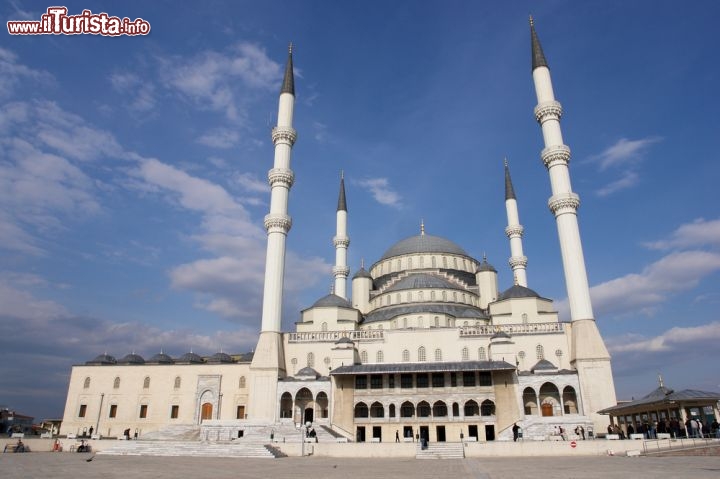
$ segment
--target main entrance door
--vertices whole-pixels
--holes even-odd
[[[553,405],[549,403],[543,403],[541,406],[541,410],[542,416],[553,416]]]
[[[428,441],[429,441],[429,427],[427,426],[420,426],[419,430],[420,430],[419,434],[421,439],[423,438]]]
[[[446,437],[445,426],[436,426],[436,430],[437,442],[444,442],[446,441]]]
[[[310,422],[313,422],[314,416],[314,412],[313,408],[306,408],[304,412],[304,422],[306,423]]]
[[[201,420],[208,420],[212,419],[213,405],[210,403],[203,403],[201,407]]]

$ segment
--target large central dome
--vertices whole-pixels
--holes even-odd
[[[381,259],[382,260],[397,256],[410,254],[427,253],[442,253],[469,256],[461,247],[449,240],[436,236],[425,234],[420,234],[402,240],[396,243],[385,252]]]

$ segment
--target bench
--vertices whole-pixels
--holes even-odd
[[[669,433],[658,433],[657,432],[656,437],[659,440],[663,440],[663,439],[667,440],[671,439],[671,434]]]
[[[78,443],[71,445],[69,449],[69,452],[91,452],[92,448],[89,444],[84,444],[85,450],[83,451],[78,451],[78,449],[81,445],[81,443]]]
[[[630,434],[630,439],[633,440],[642,440],[645,438],[643,434],[641,433],[633,433],[635,434]]]
[[[605,438],[608,440],[618,440],[620,439],[620,435],[618,434],[606,434]]]
[[[380,443],[381,441],[379,437],[373,437],[370,442],[376,443]]]
[[[3,453],[14,453],[16,452],[17,444],[11,444],[9,443],[4,446]],[[23,452],[31,452],[29,446],[24,444],[24,448]]]

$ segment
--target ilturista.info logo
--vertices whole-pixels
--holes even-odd
[[[135,35],[148,35],[151,29],[150,23],[140,18],[132,20],[126,17],[122,18],[111,16],[106,13],[93,13],[87,8],[77,15],[68,15],[68,8],[61,6],[47,7],[47,12],[41,16],[40,21],[7,21],[8,33],[14,35],[65,35],[88,34],[108,36]]]

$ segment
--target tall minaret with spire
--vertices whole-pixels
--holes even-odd
[[[335,248],[335,264],[333,271],[335,280],[334,287],[334,294],[347,300],[346,286],[347,288],[347,278],[349,274],[349,269],[347,265],[347,251],[350,241],[347,235],[347,209],[344,180],[344,174],[341,172],[340,187],[336,216],[336,234],[333,240]]]
[[[532,54],[532,74],[538,103],[534,111],[537,120],[541,126],[545,147],[541,153],[541,158],[549,172],[552,194],[549,200],[549,207],[556,219],[571,317],[571,365],[577,368],[584,413],[592,418],[597,428],[608,421],[596,411],[617,404],[609,354],[599,333],[593,314],[588,282],[578,224],[577,211],[580,203],[578,195],[572,191],[568,165],[570,158],[570,148],[564,144],[560,126],[562,111],[561,104],[555,100],[549,69],[535,29],[532,17],[530,17],[531,48]]]
[[[509,259],[509,264],[512,268],[514,277],[517,284],[524,287],[528,287],[526,270],[527,262],[527,257],[523,255],[522,239],[524,228],[519,222],[519,216],[516,198],[512,183],[507,159],[504,160],[505,178],[505,203],[508,222],[505,232],[510,241],[511,255]]]
[[[281,330],[283,286],[285,267],[286,240],[287,234],[291,227],[291,218],[288,214],[288,196],[295,176],[290,168],[291,152],[297,135],[292,125],[295,96],[292,54],[292,44],[290,44],[284,76],[280,92],[277,125],[272,131],[272,139],[275,148],[274,159],[274,167],[268,172],[268,178],[271,188],[270,211],[263,221],[268,234],[265,272],[261,332],[251,365],[253,394],[258,400],[249,402],[249,418],[274,422],[277,414],[275,400],[277,392],[277,378],[285,375],[285,364]]]

